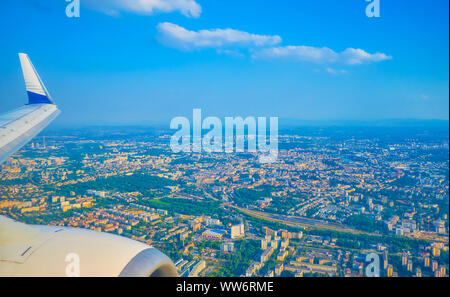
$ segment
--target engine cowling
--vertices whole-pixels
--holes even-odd
[[[28,225],[0,216],[0,276],[70,276],[93,277],[173,277],[177,276],[176,268],[168,257],[156,249],[140,242],[111,234],[82,229],[50,226]]]

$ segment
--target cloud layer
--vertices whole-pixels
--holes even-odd
[[[281,47],[275,47],[263,49],[256,52],[251,56],[256,59],[275,60],[283,60],[307,62],[322,64],[326,64],[341,63],[351,65],[355,65],[372,62],[378,62],[392,59],[392,57],[382,53],[377,53],[371,54],[361,49],[349,48],[339,53],[329,48],[325,47],[297,46],[285,46]]]
[[[281,37],[277,35],[259,35],[233,29],[216,29],[193,31],[172,23],[166,22],[164,23],[159,23],[157,27],[159,41],[167,46],[183,50],[189,50],[209,48],[216,49],[217,52],[229,55],[242,57],[244,54],[235,49],[243,49],[247,48],[253,59],[272,60],[282,60],[313,63],[321,65],[339,64],[350,65],[358,65],[366,63],[379,62],[392,59],[392,57],[383,53],[369,53],[364,50],[355,48],[348,48],[341,52],[337,52],[327,47],[299,46],[279,46],[282,41]],[[332,68],[326,72],[333,73]]]
[[[337,63],[348,65],[356,65],[374,62],[379,62],[392,59],[392,57],[383,53],[369,53],[362,49],[354,48],[348,48],[341,52],[337,52],[327,47],[317,47],[301,45],[297,46],[290,45],[281,47],[282,38],[277,35],[261,35],[233,29],[208,29],[196,31],[189,30],[176,24],[166,22],[157,24],[158,40],[165,45],[183,50],[190,50],[208,48],[216,49],[217,53],[238,57],[242,57],[251,53],[252,59],[273,60],[283,60],[305,62],[326,65]],[[88,7],[110,15],[118,15],[122,12],[126,12],[149,15],[159,12],[171,13],[177,11],[188,17],[199,17],[202,11],[201,6],[194,0],[82,0]],[[326,68],[328,73],[333,73],[332,68]],[[240,52],[247,47],[247,52]]]
[[[199,17],[202,11],[201,6],[194,0],[84,0],[83,5],[85,4],[89,7],[107,14],[113,15],[117,15],[123,12],[128,12],[146,15],[151,15],[158,12],[163,12],[168,13],[178,11],[188,17]]]
[[[317,47],[301,45],[297,46],[292,45],[281,46],[281,37],[277,35],[261,35],[233,29],[208,29],[196,31],[189,30],[176,24],[166,22],[157,24],[158,40],[167,46],[185,50],[190,50],[208,48],[216,49],[217,53],[238,57],[242,57],[250,54],[253,59],[272,60],[283,60],[305,62],[326,65],[337,63],[348,65],[357,65],[374,62],[379,62],[392,59],[389,55],[380,52],[369,53],[362,49],[354,48],[348,48],[341,52],[337,52],[327,47]],[[201,6],[194,0],[82,0],[87,7],[97,10],[110,15],[118,15],[122,12],[126,12],[149,15],[159,12],[171,13],[177,11],[188,17],[199,17],[202,11]],[[330,73],[335,73],[331,68],[325,68]],[[243,48],[248,50],[242,52]]]
[[[252,47],[273,46],[279,44],[281,41],[281,37],[277,36],[252,34],[247,32],[231,29],[217,29],[194,31],[188,30],[176,24],[166,22],[164,23],[160,23],[157,27],[159,34],[158,38],[163,44],[180,49],[187,50],[206,48],[215,48],[217,49],[229,47]]]

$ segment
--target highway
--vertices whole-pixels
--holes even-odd
[[[244,214],[261,219],[280,223],[291,226],[301,227],[307,229],[312,229],[331,230],[339,232],[349,233],[354,234],[364,234],[374,236],[380,236],[379,234],[371,233],[366,232],[354,229],[344,225],[336,223],[332,223],[314,219],[299,217],[289,216],[274,214],[241,208],[230,204],[226,204],[226,205],[234,208]]]

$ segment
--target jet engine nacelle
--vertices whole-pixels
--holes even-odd
[[[172,277],[177,276],[176,268],[168,257],[156,249],[145,244],[119,236],[82,229],[50,226],[27,225],[4,217],[0,217],[0,276],[49,276],[114,277],[118,276],[125,277]]]

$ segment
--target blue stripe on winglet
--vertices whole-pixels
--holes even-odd
[[[27,91],[29,100],[28,104],[43,104],[41,103],[49,104],[53,104],[53,103],[47,96]]]

